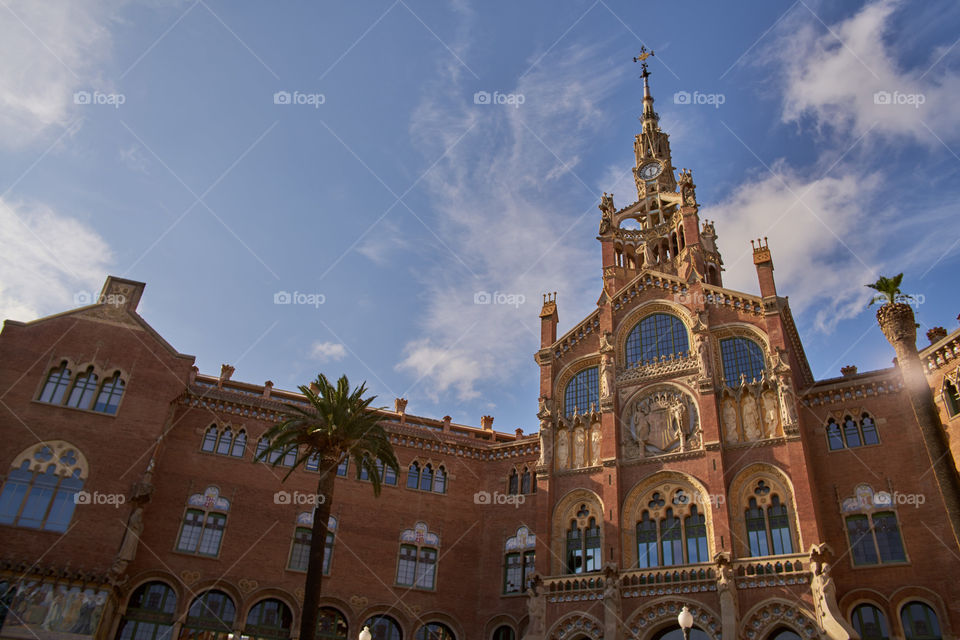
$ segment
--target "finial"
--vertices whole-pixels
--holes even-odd
[[[641,47],[639,56],[633,57],[633,62],[641,62],[642,73],[641,75],[645,80],[649,75],[648,66],[646,62],[647,58],[655,55],[653,50],[648,51],[645,46]]]

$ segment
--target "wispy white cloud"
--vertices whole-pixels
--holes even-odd
[[[434,400],[450,391],[460,400],[478,399],[485,383],[505,383],[505,372],[525,370],[539,344],[539,305],[541,292],[559,290],[561,315],[570,323],[590,311],[589,303],[600,291],[600,269],[583,268],[596,262],[597,254],[588,252],[582,239],[595,233],[600,192],[608,185],[583,184],[578,162],[592,136],[607,120],[602,105],[609,91],[621,80],[622,65],[613,65],[598,47],[576,46],[559,51],[547,71],[533,70],[512,87],[472,86],[465,81],[473,80],[451,68],[438,85],[429,87],[410,128],[427,159],[448,153],[425,179],[437,217],[435,232],[454,255],[444,265],[424,274],[425,308],[420,334],[407,341],[398,369],[412,375],[418,391]],[[479,90],[523,97],[523,104],[474,104],[473,93]],[[472,128],[471,132],[450,150],[464,132]]]
[[[346,348],[343,344],[334,342],[316,342],[312,345],[310,353],[313,358],[321,362],[328,362],[337,361],[343,359],[347,354]]]
[[[0,246],[4,247],[0,261],[0,319],[31,320],[43,315],[88,303],[90,294],[95,296],[113,259],[107,242],[87,225],[41,204],[4,200],[0,199]]]
[[[768,51],[782,65],[784,88],[782,119],[786,122],[797,122],[804,116],[811,116],[819,126],[848,131],[856,138],[870,130],[872,136],[907,138],[932,146],[941,144],[937,139],[954,140],[960,137],[960,119],[956,118],[956,105],[960,97],[960,75],[951,64],[946,46],[931,50],[927,62],[912,68],[904,68],[889,43],[889,33],[911,8],[900,0],[877,0],[867,4],[853,16],[832,26],[828,31],[804,9],[798,9],[783,25],[775,46]]]

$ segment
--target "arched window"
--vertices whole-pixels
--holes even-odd
[[[254,605],[249,611],[243,633],[244,636],[254,640],[282,638],[289,638],[292,624],[292,612],[286,604],[277,599],[265,599]]]
[[[750,339],[739,337],[720,339],[720,345],[724,374],[724,378],[726,385],[732,388],[740,386],[743,380],[749,382],[760,379],[765,369],[765,362],[762,349],[757,343]]]
[[[637,523],[636,530],[638,550],[638,568],[650,568],[659,566],[659,541],[657,531],[657,523],[651,519],[649,511],[644,510],[641,520]]]
[[[512,468],[509,475],[508,480],[508,494],[513,495],[518,494],[518,476],[516,468]]]
[[[386,466],[382,460],[378,458],[374,464],[378,472],[382,484],[395,486],[397,482],[397,473],[391,468]],[[370,478],[369,468],[365,466],[358,469],[358,479],[369,482]]]
[[[84,409],[90,409],[95,396],[98,382],[98,377],[93,371],[93,367],[89,367],[87,371],[78,376],[71,390],[69,398],[67,402],[67,406]]]
[[[242,458],[245,453],[246,441],[247,437],[245,431],[241,429],[234,439],[230,454],[233,457]]]
[[[595,517],[589,517],[585,528],[581,529],[576,520],[572,520],[567,535],[566,569],[567,573],[574,574],[599,571],[601,567],[601,531]],[[586,505],[582,505],[581,510],[584,516],[589,515],[586,509]],[[578,517],[582,517],[578,511]]]
[[[525,467],[521,477],[520,494],[529,494],[531,491],[531,475],[529,469]]]
[[[694,505],[690,507],[690,515],[685,518],[684,523],[685,536],[687,552],[687,562],[691,564],[709,561],[707,546],[705,516],[697,511],[697,506]]]
[[[309,561],[310,549],[312,538],[313,516],[312,512],[304,512],[298,515],[288,563],[288,569],[296,571],[307,571]],[[330,516],[328,520],[327,530],[324,548],[322,571],[323,575],[329,575],[338,523],[336,517]]]
[[[525,526],[520,526],[515,535],[508,538],[505,545],[504,580],[503,593],[522,593],[535,572],[535,556],[536,536]]]
[[[407,483],[407,488],[414,489],[418,489],[420,478],[420,466],[418,462],[414,461],[408,468]]]
[[[433,622],[422,626],[418,629],[415,635],[415,640],[456,640],[455,636],[451,630],[445,625],[437,622]]]
[[[432,465],[427,463],[422,470],[420,480],[420,490],[427,491],[431,491],[433,487],[433,469]]]
[[[943,396],[948,415],[952,417],[960,414],[960,395],[958,392],[957,386],[951,381],[945,379],[943,385]],[[69,375],[69,371],[67,371],[67,375]]]
[[[591,407],[599,405],[599,390],[598,367],[591,367],[578,372],[566,386],[564,397],[565,401],[564,407],[566,416],[571,416],[576,411],[582,413],[589,411]]]
[[[343,456],[343,457],[339,462],[337,468],[336,475],[340,477],[345,477],[347,474],[349,463],[349,459],[347,456]]]
[[[930,606],[918,601],[913,601],[904,606],[901,611],[901,620],[906,636],[906,640],[942,640],[939,622],[936,614]]]
[[[492,640],[516,640],[516,634],[513,628],[506,625],[502,625],[495,630],[491,639]]]
[[[116,414],[121,399],[126,385],[120,376],[120,372],[116,372],[111,378],[105,380],[102,385],[94,407],[95,411],[111,414]]]
[[[830,418],[826,426],[826,431],[828,442],[829,450],[838,450],[844,448],[844,443],[840,426],[836,424],[835,418]]]
[[[841,504],[851,550],[851,556],[855,566],[860,566],[906,562],[906,557],[896,514],[893,510],[893,498],[890,493],[883,491],[875,493],[869,485],[861,484],[856,487],[854,495],[843,500]]]
[[[419,589],[431,590],[435,588],[437,560],[438,556],[439,536],[429,531],[425,522],[418,522],[413,529],[402,531],[400,538],[401,543],[398,558],[396,584],[402,586],[409,586]]]
[[[860,422],[864,445],[874,445],[879,444],[879,439],[875,422],[867,413],[863,413]]]
[[[348,637],[348,627],[344,615],[338,610],[332,607],[320,607],[318,615],[318,627],[316,636],[316,640],[346,640]]]
[[[802,640],[801,636],[792,630],[786,629],[780,628],[782,629],[775,630],[769,637],[770,640]]]
[[[447,476],[444,465],[439,465],[435,473],[433,491],[437,493],[445,493]]]
[[[657,362],[664,358],[670,359],[687,356],[689,352],[689,341],[687,328],[679,318],[665,313],[654,313],[641,320],[629,333],[626,342],[626,364],[628,368]]]
[[[230,427],[226,427],[220,436],[218,444],[217,443],[216,453],[220,455],[229,455],[232,447],[233,437],[232,429]]]
[[[398,624],[392,617],[382,615],[372,617],[365,621],[363,626],[369,627],[373,640],[402,640],[402,633]]]
[[[39,401],[54,404],[62,404],[73,373],[68,369],[66,360],[59,367],[50,371],[39,398]]]
[[[236,614],[236,607],[232,599],[224,592],[217,590],[212,590],[204,593],[194,599],[188,611],[186,620],[180,635],[180,640],[226,640],[233,630],[233,624]]]
[[[793,543],[789,524],[790,516],[787,506],[781,502],[780,495],[772,490],[765,480],[759,480],[753,491],[754,496],[749,498],[745,512],[745,520],[750,556],[780,555],[793,553]],[[769,496],[769,505],[765,511],[758,501],[765,501]]]
[[[858,426],[851,416],[847,415],[844,419],[843,431],[847,448],[855,448],[861,446],[862,442]]]
[[[218,430],[216,425],[211,425],[206,431],[201,446],[201,450],[207,452],[215,452],[218,438]],[[260,449],[258,444],[258,454]]]
[[[146,583],[137,588],[131,596],[117,636],[117,640],[170,640],[176,611],[176,595],[172,588],[163,582],[155,581]]]
[[[660,521],[660,527],[661,547],[663,562],[664,566],[683,564],[681,521],[675,517],[672,509],[668,508],[666,512],[666,517]]]
[[[78,452],[64,441],[43,443],[23,453],[15,459],[0,493],[0,524],[62,532],[68,530],[76,505],[75,496],[82,489],[87,473],[86,462]]]
[[[889,640],[889,635],[886,617],[880,609],[870,604],[861,604],[854,608],[851,618],[854,629],[859,633],[861,640]]]
[[[212,485],[201,494],[195,494],[189,497],[176,548],[178,552],[215,557],[219,555],[220,547],[231,502],[219,495],[219,490]]]

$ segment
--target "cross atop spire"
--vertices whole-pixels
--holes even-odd
[[[648,81],[650,73],[646,60],[650,57],[655,55],[653,50],[648,51],[645,46],[642,46],[639,55],[633,58],[634,63],[640,62],[642,70],[641,77],[644,83],[643,114],[641,119],[643,123],[643,131],[649,131],[657,130],[659,117],[653,109],[653,100]]]

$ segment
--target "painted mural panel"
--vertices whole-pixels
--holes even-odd
[[[75,640],[81,638],[92,637],[96,634],[108,597],[107,591],[35,581],[25,581],[18,584],[12,595],[0,634],[5,638],[30,638],[36,640]]]

